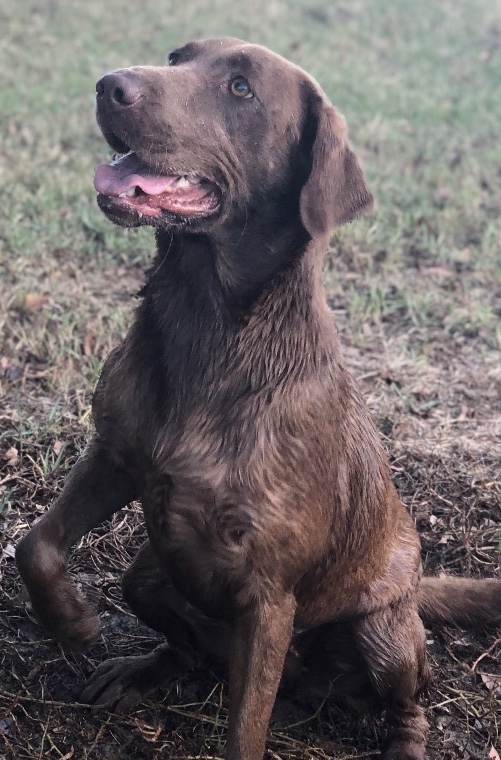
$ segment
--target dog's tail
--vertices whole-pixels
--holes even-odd
[[[419,613],[426,625],[452,625],[464,627],[477,627],[492,624],[501,623],[501,580],[491,579],[480,580],[451,577],[423,577],[420,583],[418,594]]]

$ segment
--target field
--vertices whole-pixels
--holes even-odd
[[[70,654],[46,638],[32,617],[14,565],[13,547],[28,527],[50,504],[91,430],[90,397],[104,358],[126,332],[153,248],[151,232],[116,229],[97,210],[92,183],[94,168],[109,155],[93,117],[94,82],[107,70],[137,63],[163,64],[167,51],[186,39],[230,34],[267,45],[312,72],[347,118],[352,140],[377,201],[376,213],[341,230],[333,240],[326,267],[326,287],[349,365],[360,381],[390,454],[395,482],[420,531],[426,572],[500,577],[501,566],[501,4],[496,0],[386,0],[249,0],[244,5],[229,1],[77,0],[71,3],[3,0],[0,9],[0,669],[0,760],[92,760],[221,758],[227,710],[224,679],[213,673],[187,678],[154,697],[129,716],[93,711],[77,702],[83,681],[104,657],[150,650],[153,637],[129,614],[121,598],[120,576],[144,537],[140,511],[134,504],[83,540],[73,553],[69,567],[102,614],[103,638],[85,654]],[[501,749],[501,640],[499,631],[432,630],[428,637],[434,677],[428,698],[429,760],[499,760]],[[278,699],[269,739],[269,760],[369,758],[379,739],[379,720],[345,713],[332,704],[308,705],[284,694]]]

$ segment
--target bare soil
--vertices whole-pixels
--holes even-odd
[[[15,499],[4,513],[4,548],[0,567],[3,578],[0,594],[1,667],[0,700],[0,759],[47,758],[106,759],[168,757],[184,759],[221,756],[227,712],[226,689],[223,673],[193,674],[169,686],[131,715],[116,715],[77,704],[85,678],[102,659],[147,651],[155,644],[155,636],[139,625],[123,604],[119,578],[145,536],[140,507],[134,504],[85,538],[71,557],[70,569],[99,610],[103,624],[103,638],[85,654],[70,654],[46,638],[32,617],[12,559],[12,548],[20,535],[53,498],[84,443],[81,418],[76,413],[65,418],[61,441],[50,427],[31,436],[29,429],[4,441],[0,483],[15,490]],[[479,362],[481,335],[462,332],[446,337],[437,329],[418,330],[404,310],[366,322],[359,332],[348,317],[347,281],[363,298],[368,295],[363,262],[335,244],[328,261],[328,294],[343,339],[347,361],[363,387],[391,456],[395,482],[420,531],[426,572],[499,577],[501,560],[500,395],[501,369]],[[428,638],[434,678],[427,700],[430,726],[429,760],[485,760],[500,741],[501,710],[500,637],[495,631],[432,630]],[[269,758],[342,758],[369,757],[380,741],[380,717],[348,714],[326,700],[320,707],[306,704],[291,695],[279,694],[269,738]],[[35,356],[10,357],[3,374],[7,415],[14,429],[16,395],[21,390],[34,399],[43,397],[44,371]],[[123,299],[124,283],[110,271],[104,288],[108,299]],[[427,363],[413,361],[413,345],[426,340]],[[40,468],[43,457],[54,465],[58,455],[61,461],[52,474]],[[128,274],[126,289],[140,282],[139,274]],[[11,319],[37,320],[37,313],[15,316]],[[407,274],[419,279],[423,275],[414,271]],[[377,272],[372,275],[371,288],[378,279]]]

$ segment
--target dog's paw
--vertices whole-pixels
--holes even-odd
[[[163,645],[147,655],[111,659],[99,665],[88,681],[80,698],[82,702],[111,710],[115,712],[126,713],[131,711],[150,694],[167,681],[175,679],[193,667],[195,663],[192,657],[167,645]]]
[[[80,650],[92,643],[99,636],[100,626],[99,618],[86,599],[70,579],[64,577],[50,587],[44,590],[44,594],[31,595],[32,607],[36,617],[51,636],[69,649]]]
[[[99,665],[88,681],[80,697],[81,702],[108,709],[115,712],[125,713],[130,712],[149,694],[156,689],[156,685],[145,679],[145,664],[142,657],[127,657],[112,659]]]
[[[417,742],[401,740],[396,740],[391,743],[383,754],[381,760],[425,760],[425,746],[424,742]]]

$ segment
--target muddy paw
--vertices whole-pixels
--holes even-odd
[[[36,596],[32,595],[32,607],[37,618],[50,635],[66,647],[75,650],[79,650],[87,646],[99,636],[100,626],[99,618],[83,596],[69,579],[65,578],[43,593]]]
[[[382,760],[425,760],[425,747],[422,742],[402,741],[396,741],[392,742],[382,756]]]
[[[193,660],[188,656],[166,645],[162,645],[148,655],[113,659],[101,664],[89,679],[81,696],[81,701],[117,712],[123,713],[132,711],[145,697],[152,693],[165,682],[180,676],[193,666]]]
[[[29,594],[34,614],[49,634],[69,648],[79,649],[87,645],[98,636],[100,626],[98,618],[82,594],[65,570],[65,556],[54,543],[40,536],[41,521],[19,543],[16,550],[16,562]]]
[[[116,712],[130,712],[140,703],[142,699],[155,689],[154,685],[149,684],[141,678],[142,669],[137,661],[143,658],[126,657],[113,659],[101,664],[87,682],[86,686],[80,697],[81,701],[99,707],[103,707]]]

